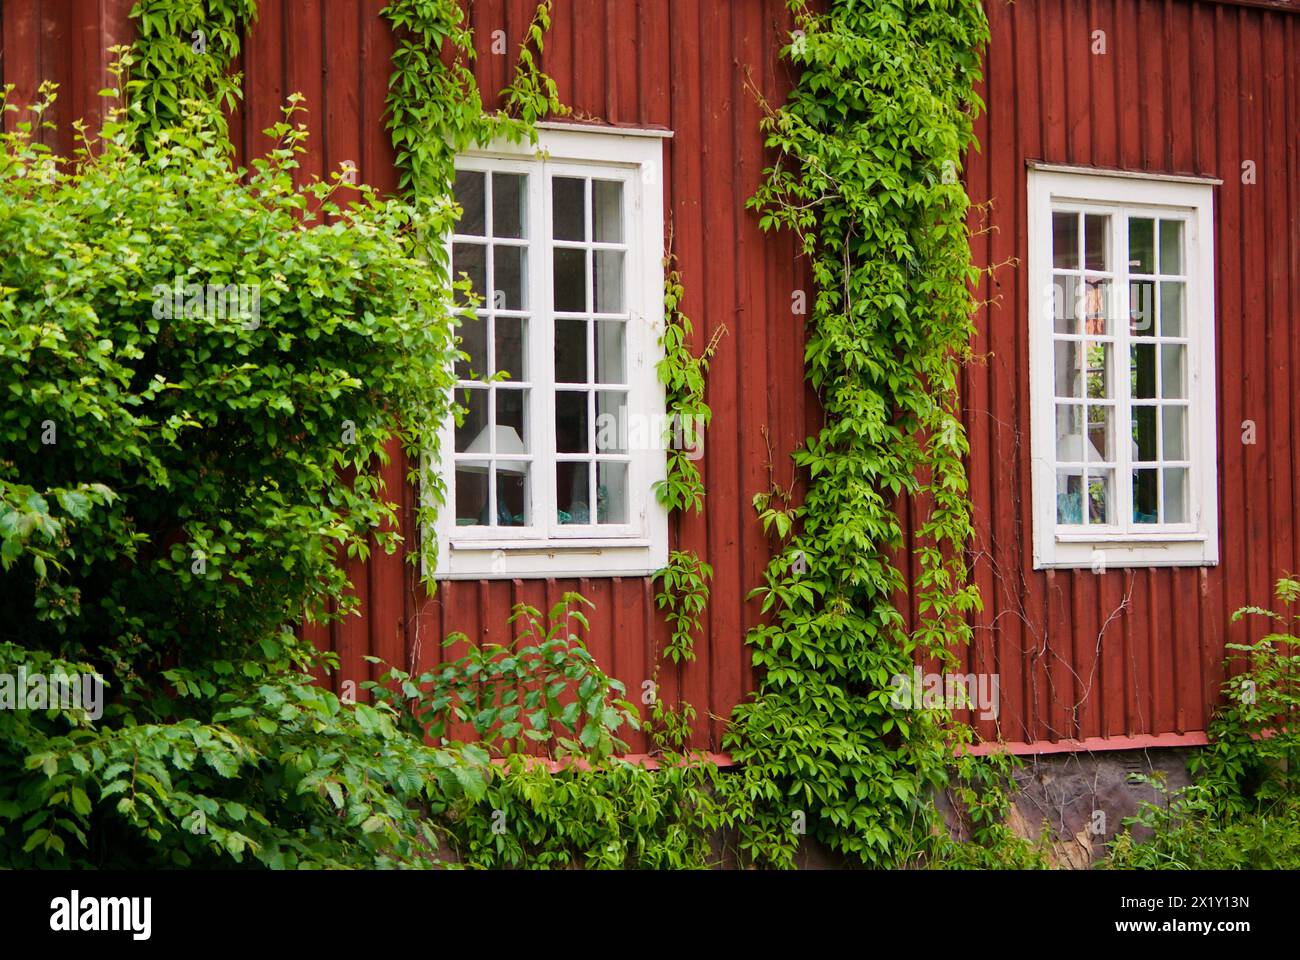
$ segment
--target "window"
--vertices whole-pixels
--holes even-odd
[[[662,133],[546,125],[538,148],[508,145],[458,157],[455,193],[464,213],[450,242],[453,275],[470,277],[479,305],[462,316],[460,349],[469,357],[457,367],[456,401],[467,411],[461,426],[447,425],[442,443],[447,502],[439,512],[439,576],[468,578],[646,574],[667,562],[667,516],[651,489],[665,475],[664,394],[656,374],[663,320]]]
[[[1029,265],[1031,289],[1039,292],[1030,309],[1030,359],[1035,567],[1197,565],[1217,563],[1217,501],[1215,411],[1212,181],[1039,167],[1029,172]]]

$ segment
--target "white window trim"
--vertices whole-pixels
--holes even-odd
[[[664,321],[663,214],[663,141],[672,135],[666,131],[539,123],[537,147],[500,141],[457,157],[458,168],[499,169],[510,166],[530,172],[529,203],[531,221],[549,234],[549,220],[542,220],[542,189],[548,190],[552,174],[618,172],[624,174],[627,253],[624,270],[629,411],[663,416],[666,405],[665,391],[657,375]],[[520,579],[571,577],[646,576],[668,564],[668,514],[653,493],[654,484],[666,478],[666,450],[633,450],[629,470],[629,522],[614,535],[590,525],[549,537],[543,527],[463,530],[455,525],[454,476],[435,460],[428,469],[443,471],[449,501],[439,508],[434,533],[438,540],[436,578],[457,580]],[[530,342],[553,344],[549,263],[536,256],[530,264],[532,298]],[[529,374],[538,401],[532,405],[533,417],[553,417],[554,391],[553,369]],[[543,479],[544,470],[536,470],[534,506],[553,500],[554,475]],[[440,450],[454,450],[455,426],[449,420],[440,433]],[[553,471],[553,461],[540,456],[534,462]]]
[[[1125,174],[1118,171],[1043,165],[1028,171],[1028,213],[1029,343],[1034,569],[1181,566],[1204,566],[1218,563],[1217,409],[1215,367],[1215,336],[1213,187],[1218,181],[1200,178]],[[1138,533],[1060,530],[1056,521],[1054,362],[1052,312],[1051,212],[1053,205],[1147,207],[1155,215],[1174,207],[1186,215],[1188,368],[1190,489],[1189,494],[1190,523]],[[1115,316],[1128,316],[1128,285],[1116,282],[1118,303],[1124,307]],[[1116,379],[1127,376],[1128,359],[1114,352]],[[1117,476],[1116,483],[1131,483],[1130,478]]]

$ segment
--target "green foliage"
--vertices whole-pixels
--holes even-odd
[[[393,707],[345,704],[309,682],[308,670],[324,666],[307,645],[285,633],[307,615],[342,616],[356,606],[338,557],[399,548],[397,505],[388,500],[380,471],[395,445],[414,458],[436,451],[439,428],[448,416],[454,347],[447,275],[420,255],[428,236],[443,236],[456,212],[449,201],[417,209],[358,187],[340,203],[338,181],[295,188],[292,178],[305,133],[286,120],[267,132],[279,144],[248,171],[230,169],[228,145],[212,112],[197,105],[182,126],[163,128],[148,156],[133,150],[134,129],[117,113],[74,165],[57,166],[22,115],[0,139],[0,371],[0,443],[1,671],[58,666],[106,677],[111,698],[100,718],[73,711],[0,711],[0,811],[10,824],[0,842],[0,863],[78,866],[257,863],[315,866],[428,863],[434,815],[483,791],[482,751],[436,750],[401,732]],[[259,292],[258,312],[247,316],[184,287],[243,285]],[[420,519],[430,521],[440,491],[428,481]],[[208,832],[191,832],[199,810]],[[167,306],[178,281],[185,295]]]
[[[1227,644],[1242,657],[1230,654],[1225,664],[1230,672],[1239,665],[1242,669],[1223,683],[1224,702],[1210,724],[1210,745],[1193,753],[1188,766],[1194,782],[1172,794],[1160,779],[1138,777],[1161,793],[1159,803],[1144,803],[1137,816],[1125,822],[1129,828],[1112,842],[1111,863],[1115,867],[1145,869],[1294,869],[1300,866],[1300,797],[1296,790],[1295,764],[1300,754],[1300,633],[1295,607],[1300,597],[1300,579],[1285,576],[1276,583],[1275,596],[1285,607],[1284,614],[1256,606],[1243,607],[1233,614],[1234,623],[1250,616],[1263,616],[1280,627],[1253,644]],[[1155,834],[1144,843],[1134,840],[1132,826],[1149,827]]]
[[[393,0],[380,11],[397,33],[398,39],[393,55],[387,102],[387,126],[390,131],[400,175],[399,186],[419,199],[450,197],[455,155],[471,146],[483,145],[498,135],[516,143],[526,139],[536,143],[534,123],[548,113],[565,113],[557,98],[554,82],[536,66],[543,49],[544,31],[549,27],[551,0],[541,0],[522,43],[512,81],[502,93],[503,110],[487,113],[471,67],[476,53],[460,0]]]
[[[600,671],[573,624],[590,627],[579,605],[593,605],[577,593],[566,593],[542,623],[540,611],[520,603],[509,620],[524,627],[511,644],[470,644],[467,654],[415,677],[393,668],[377,683],[362,684],[398,710],[403,699],[415,702],[409,712],[413,734],[444,743],[454,723],[468,723],[485,746],[497,752],[522,752],[534,745],[545,745],[550,756],[601,760],[628,748],[616,735],[621,728],[640,729],[637,709],[624,698],[624,685]],[[462,634],[453,634],[444,641],[444,647],[470,641]]]
[[[973,307],[966,221],[968,201],[958,175],[980,102],[974,91],[987,25],[978,0],[885,0],[870,4],[839,0],[817,15],[791,0],[801,32],[783,52],[801,73],[788,102],[765,118],[766,143],[778,156],[750,205],[764,229],[793,230],[810,265],[815,287],[805,358],[807,374],[822,400],[826,425],[793,457],[809,481],[803,504],[779,506],[768,493],[755,502],[778,550],[755,594],[771,619],[748,635],[762,680],[754,699],[738,707],[725,745],[755,780],[755,800],[767,805],[766,826],[781,833],[793,812],[806,812],[809,834],[867,864],[887,866],[932,852],[942,834],[930,796],[949,782],[953,748],[968,737],[942,710],[907,711],[890,705],[890,677],[910,671],[917,654],[952,662],[949,646],[969,640],[968,614],[980,605],[963,557],[971,529],[962,459],[967,448],[958,416],[957,370],[969,352]],[[917,582],[906,584],[890,558],[904,543],[898,513],[901,496],[913,497],[926,516],[917,533]],[[915,591],[921,622],[910,634],[894,602],[907,589]]]
[[[671,629],[671,637],[662,654],[676,663],[694,660],[695,635],[701,628],[701,619],[707,606],[709,595],[708,581],[714,576],[712,567],[700,559],[697,552],[674,551],[670,553],[668,566],[656,572],[653,578],[660,583],[660,590],[656,597],[657,606],[664,612]]]
[[[129,13],[137,31],[131,55],[123,57],[123,65],[129,69],[125,85],[133,122],[138,126],[141,145],[150,149],[159,132],[182,121],[186,100],[204,101],[220,108],[213,112],[224,129],[224,113],[232,109],[242,94],[241,76],[228,72],[240,53],[243,29],[256,18],[256,0],[137,0]]]

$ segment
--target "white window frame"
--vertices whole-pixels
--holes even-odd
[[[1208,566],[1218,564],[1218,488],[1214,270],[1213,187],[1221,181],[1208,178],[1165,176],[1032,163],[1028,173],[1029,362],[1031,410],[1031,464],[1033,495],[1033,568]],[[1129,214],[1180,219],[1184,221],[1188,419],[1188,523],[1135,525],[1132,520],[1130,448],[1122,439],[1132,437],[1127,324],[1116,321],[1112,366],[1115,385],[1116,524],[1081,528],[1057,523],[1056,420],[1054,379],[1052,210],[1111,213],[1112,317],[1130,317],[1129,264],[1120,261],[1117,239]]]
[[[614,179],[623,182],[625,347],[629,412],[663,418],[666,408],[665,390],[657,375],[664,321],[663,214],[663,140],[672,135],[665,131],[542,122],[537,146],[500,141],[456,157],[457,169],[528,173],[527,213],[529,225],[528,312],[528,359],[533,400],[528,432],[532,438],[531,527],[457,527],[455,516],[454,423],[449,420],[440,433],[440,449],[448,454],[446,464],[431,463],[431,469],[442,471],[447,501],[438,510],[435,532],[438,540],[437,579],[529,579],[559,577],[646,576],[668,564],[668,514],[653,493],[654,484],[666,478],[666,449],[628,449],[628,524],[561,525],[556,521],[554,404],[555,398],[550,204],[551,178],[567,175]]]

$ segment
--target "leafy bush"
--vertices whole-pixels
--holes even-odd
[[[268,131],[278,145],[246,170],[234,170],[213,109],[194,105],[183,126],[160,129],[147,156],[130,148],[136,134],[119,113],[67,163],[33,139],[44,103],[0,140],[0,547],[0,673],[52,671],[105,677],[110,699],[99,718],[82,709],[0,710],[0,864],[106,866],[257,861],[272,866],[428,862],[435,814],[484,790],[483,752],[434,749],[408,734],[391,704],[351,705],[308,683],[325,661],[288,631],[308,617],[343,616],[356,605],[338,558],[400,548],[396,510],[379,472],[396,445],[404,446],[416,461],[436,447],[437,429],[447,416],[455,345],[446,269],[425,253],[457,215],[450,200],[412,206],[339,181],[293,183],[305,132],[287,119]],[[441,493],[435,486],[422,498],[421,517],[427,520]]]
[[[546,745],[551,756],[601,760],[629,748],[616,735],[621,728],[639,729],[637,709],[624,698],[625,685],[601,672],[573,625],[575,621],[586,631],[590,626],[579,606],[594,606],[579,594],[566,592],[542,623],[540,611],[526,604],[516,604],[509,623],[523,623],[523,629],[511,644],[470,645],[468,653],[414,678],[403,670],[391,669],[377,682],[363,683],[378,699],[401,711],[404,700],[409,702],[410,733],[444,743],[454,724],[470,724],[480,742],[497,752],[524,752],[534,745]],[[444,641],[444,646],[470,642],[464,634],[454,633]]]

